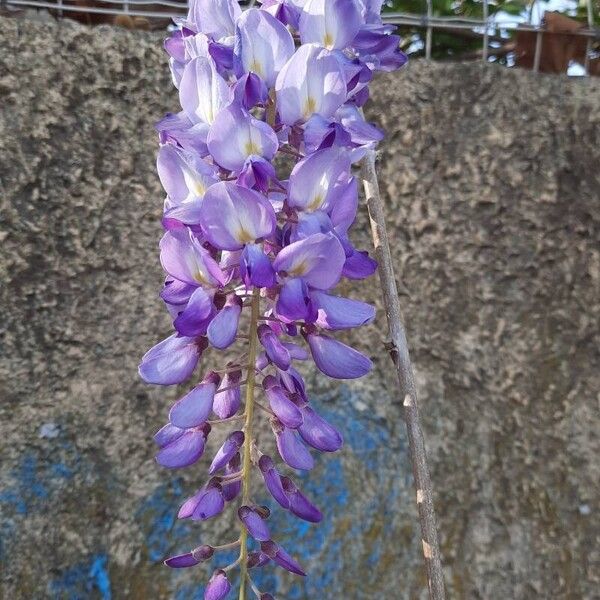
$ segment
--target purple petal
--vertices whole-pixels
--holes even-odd
[[[262,248],[255,244],[247,244],[242,253],[240,268],[240,274],[244,282],[248,287],[252,286],[260,288],[264,287],[269,288],[275,285],[276,281],[276,276],[270,260],[265,254]]]
[[[277,75],[294,53],[295,47],[292,36],[287,28],[267,11],[251,8],[244,13],[237,21],[235,46],[234,51],[234,63],[238,76],[250,72],[256,73],[265,83],[270,88],[274,85]]]
[[[291,367],[286,371],[279,371],[278,373],[281,384],[287,389],[290,394],[298,394],[303,400],[307,399],[304,381],[299,372],[292,367]]]
[[[302,44],[315,43],[329,49],[343,49],[350,45],[358,32],[362,22],[362,18],[359,5],[356,0],[308,0],[304,6],[300,20],[299,29]]]
[[[287,427],[294,429],[298,428],[302,424],[303,418],[299,408],[296,405],[289,397],[282,387],[278,385],[274,377],[268,376],[263,383],[263,387],[271,408],[279,420]]]
[[[172,335],[155,346],[144,355],[138,369],[143,380],[148,383],[162,385],[170,385],[182,383],[189,378],[195,369],[203,349],[197,342],[196,338],[182,337]]]
[[[176,279],[170,278],[166,279],[162,292],[161,290],[160,296],[166,304],[177,305],[186,305],[188,302],[192,294],[197,288],[197,286],[182,282]]]
[[[330,337],[323,335],[309,334],[307,337],[313,358],[318,368],[324,373],[332,378],[341,379],[353,379],[361,377],[368,373],[372,367],[372,363],[370,359],[354,349]]]
[[[280,566],[289,571],[295,574],[302,576],[306,575],[301,566],[279,545],[271,541],[261,543],[261,550],[266,554]]]
[[[271,559],[264,553],[259,551],[254,551],[249,554],[247,563],[248,569],[259,568],[269,563]]]
[[[318,114],[326,118],[331,117],[344,102],[346,98],[346,83],[342,69],[336,57],[326,49],[314,44],[308,44],[300,47],[281,70],[276,80],[277,106],[282,122],[288,125],[293,125],[299,121],[307,121],[313,114]]]
[[[218,72],[213,60],[203,57],[199,57],[190,61],[185,67],[180,84],[179,93],[180,100],[183,110],[192,123],[211,125],[219,111],[230,102],[230,90],[228,84]]]
[[[207,331],[208,340],[212,346],[218,349],[224,349],[228,347],[235,341],[237,334],[239,322],[239,318],[242,310],[242,302],[237,296],[229,296],[225,305],[213,319],[209,325]]]
[[[241,371],[234,371],[236,372],[227,373],[224,377],[221,384],[220,389],[231,388],[226,391],[217,390],[213,403],[213,410],[220,419],[227,419],[234,415],[239,409],[241,401],[241,396],[239,384],[241,377]]]
[[[236,82],[233,88],[234,101],[241,105],[247,110],[249,110],[257,105],[265,103],[268,99],[268,90],[265,84],[259,76],[253,73],[246,73]]]
[[[266,455],[263,455],[259,460],[259,467],[262,473],[266,487],[275,500],[285,509],[289,508],[289,500],[283,488],[281,477],[277,470],[276,470],[272,459]]]
[[[208,240],[215,247],[224,250],[240,250],[247,244],[272,235],[276,225],[276,219],[274,211],[270,203],[265,197],[258,193],[230,182],[221,182],[211,187],[205,195],[201,210],[203,229]]]
[[[185,568],[194,566],[198,565],[200,561],[195,558],[191,552],[184,554],[180,555],[169,558],[164,561],[164,564],[172,568]]]
[[[310,295],[313,301],[318,310],[318,317],[316,324],[325,329],[336,330],[358,327],[364,325],[373,321],[375,317],[375,307],[369,304],[359,301],[331,295],[323,292],[315,291]]]
[[[270,125],[253,117],[250,113],[237,104],[231,104],[216,115],[209,132],[207,140],[208,148],[215,161],[223,168],[237,172],[243,168],[247,158],[251,156],[258,156],[269,160],[273,158],[279,147],[279,140]]]
[[[273,430],[276,437],[277,448],[282,459],[292,468],[304,470],[311,470],[314,466],[314,461],[309,451],[299,438],[294,430],[287,428],[280,424],[273,424]]]
[[[226,502],[230,502],[237,497],[241,490],[241,481],[239,480],[229,483],[223,483],[223,496]],[[225,475],[232,475],[240,471],[241,463],[241,458],[238,452],[227,465],[225,471]]]
[[[176,427],[170,423],[168,423],[160,429],[154,436],[153,438],[156,444],[161,448],[168,445],[174,441],[182,436],[185,432],[185,430]]]
[[[210,255],[188,228],[182,230],[168,231],[162,238],[160,244],[160,258],[163,267],[168,274],[182,282],[197,286],[197,284],[215,286],[225,283],[225,276],[214,259]],[[212,189],[221,184],[216,184]]]
[[[297,163],[291,173],[288,187],[289,205],[302,210],[311,211],[328,208],[335,185],[341,179],[343,184],[349,180],[351,167],[347,152],[343,151],[338,148],[328,148],[318,151]]]
[[[309,359],[309,353],[302,347],[292,342],[283,342],[283,344],[288,350],[292,359],[299,360],[303,361]]]
[[[377,270],[377,262],[369,257],[367,252],[361,251],[355,251],[352,255],[347,258],[343,268],[343,275],[348,278],[354,280],[359,280],[364,279],[372,275]]]
[[[304,406],[301,410],[303,421],[298,430],[302,438],[307,444],[320,451],[325,452],[334,452],[340,449],[343,444],[343,439],[340,433],[335,428],[308,406]]]
[[[276,306],[276,312],[279,317],[292,321],[299,320],[309,321],[312,314],[316,319],[316,311],[313,307],[307,285],[301,278],[294,278],[287,280],[281,288]]]
[[[324,234],[318,233],[293,243],[281,250],[273,264],[274,269],[282,275],[292,278],[300,277],[309,285],[318,289],[328,289],[336,285],[340,278],[343,266],[346,260],[345,252],[337,237],[331,233]]]
[[[291,364],[291,360],[289,352],[281,342],[273,330],[267,325],[260,325],[258,329],[258,335],[261,345],[264,347],[268,357],[277,367],[283,370],[287,370]]]
[[[224,500],[221,486],[215,483],[209,482],[206,487],[201,490],[194,496],[184,503],[179,511],[178,518],[182,519],[190,517],[194,520],[207,520],[221,513],[224,508]]]
[[[288,477],[282,479],[282,481],[286,494],[289,499],[289,508],[292,513],[298,517],[309,522],[317,523],[321,521],[323,516],[319,509],[309,501]]]
[[[206,437],[202,431],[190,430],[192,431],[186,431],[183,435],[160,450],[156,457],[157,462],[162,466],[169,468],[181,468],[186,467],[196,462],[202,455],[204,450]]]
[[[204,600],[225,600],[231,589],[231,585],[228,580],[225,572],[221,570],[216,570],[213,574],[205,590]]]
[[[175,328],[181,335],[196,336],[205,334],[207,329],[208,324],[207,320],[213,313],[213,303],[212,299],[203,288],[198,287],[191,296],[184,310],[178,315],[173,324]]]
[[[223,468],[238,452],[244,442],[244,433],[240,431],[231,433],[216,454],[209,469],[209,474],[213,475],[216,472]]]
[[[258,191],[267,194],[271,186],[271,182],[277,181],[276,171],[274,167],[270,162],[259,156],[253,155],[247,158],[236,181],[241,186],[257,190]]]
[[[170,411],[169,416],[170,422],[177,427],[187,429],[198,426],[207,421],[212,410],[213,400],[217,386],[219,382],[219,377],[214,373],[209,373],[202,383],[198,385],[174,404]]]
[[[271,539],[271,534],[265,522],[257,512],[248,506],[242,506],[238,511],[238,515],[251,537],[258,541],[267,541]]]

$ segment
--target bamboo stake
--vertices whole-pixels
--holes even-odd
[[[391,342],[389,349],[390,355],[396,367],[400,393],[408,435],[410,457],[413,471],[423,550],[427,573],[430,600],[445,600],[445,592],[435,513],[433,503],[431,481],[427,461],[425,443],[420,421],[416,389],[399,299],[380,192],[377,177],[374,150],[370,150],[363,160],[362,169],[363,183],[369,215],[375,252],[379,265],[378,269]]]

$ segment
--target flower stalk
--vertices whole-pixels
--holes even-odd
[[[257,355],[257,331],[260,313],[260,290],[255,289],[252,296],[248,351],[248,372],[246,386],[245,421],[244,430],[245,436],[243,448],[242,487],[242,505],[250,505],[251,461],[251,448],[253,437],[253,426],[256,374],[255,366]],[[246,583],[248,552],[248,531],[246,525],[241,522],[240,549],[240,581],[239,600],[246,600]]]

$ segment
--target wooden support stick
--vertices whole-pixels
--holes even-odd
[[[429,596],[430,600],[445,600],[445,592],[435,513],[432,496],[432,487],[427,461],[424,437],[420,423],[416,389],[399,299],[386,226],[384,212],[377,179],[375,151],[370,150],[363,160],[362,171],[363,183],[369,215],[376,258],[379,264],[378,270],[382,289],[391,343],[389,351],[397,371],[400,398],[402,402],[408,435],[410,457],[413,471],[423,550],[428,578]]]

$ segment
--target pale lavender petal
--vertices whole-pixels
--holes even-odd
[[[142,359],[138,369],[142,379],[148,383],[162,385],[171,385],[181,383],[189,378],[195,369],[203,349],[197,342],[196,338],[180,337],[175,334],[164,340],[147,352]]]
[[[195,124],[200,123],[208,125],[212,124],[218,112],[229,103],[231,94],[228,84],[218,72],[214,60],[202,57],[198,57],[190,61],[185,67],[180,85],[179,94],[181,105],[187,117]]]
[[[213,246],[225,250],[238,250],[243,248],[245,244],[252,243],[263,238],[271,236],[276,227],[276,219],[274,211],[268,199],[256,192],[229,182],[221,182],[211,187],[205,196],[202,207],[202,225],[207,238]]]
[[[277,105],[281,120],[284,124],[292,125],[299,121],[305,121],[315,114],[330,118],[345,101],[346,97],[346,83],[342,69],[336,57],[330,52],[315,44],[307,44],[300,47],[279,73],[276,81]]]
[[[198,426],[207,421],[212,410],[213,400],[217,386],[219,382],[219,377],[216,373],[212,372],[207,375],[203,381],[174,404],[170,411],[169,416],[170,422],[177,427],[186,429]]]
[[[164,144],[159,150],[157,161],[157,168],[160,180],[171,201],[177,205],[191,201],[195,198],[203,198],[206,189],[219,180],[214,167],[196,156],[181,149],[176,148],[170,144]]]
[[[362,19],[359,2],[355,0],[307,0],[303,8],[299,26],[300,37],[303,44],[316,43],[328,49],[343,49],[350,45],[358,32],[362,23]]]
[[[210,129],[207,140],[208,149],[216,162],[222,167],[229,170],[238,172],[242,169],[247,158],[251,156],[259,156],[269,160],[273,158],[279,146],[278,138],[270,125],[257,119],[250,113],[237,104],[231,104],[216,115]]]
[[[229,296],[225,305],[213,319],[208,327],[207,332],[208,339],[211,345],[218,349],[224,349],[228,347],[235,341],[237,334],[239,322],[239,318],[242,310],[242,302],[237,296]]]
[[[331,197],[337,182],[346,183],[349,179],[351,166],[347,152],[338,148],[328,148],[318,151],[297,163],[290,176],[288,190],[288,201],[290,206],[306,211],[327,210],[331,202]]]
[[[206,437],[202,431],[191,430],[185,432],[183,435],[160,450],[156,457],[157,462],[162,466],[169,468],[181,468],[186,467],[196,462],[202,455],[204,450]]]
[[[368,373],[372,369],[372,364],[371,360],[356,350],[328,336],[313,334],[309,334],[307,338],[315,364],[324,373],[332,378],[341,379],[353,379],[361,377]]]
[[[295,51],[294,41],[288,29],[279,21],[266,11],[252,8],[244,13],[237,22],[234,52],[234,65],[239,76],[245,73],[252,72],[260,76],[269,88],[273,86],[279,72]]]
[[[316,324],[325,329],[336,330],[351,328],[371,323],[375,317],[375,306],[359,301],[337,296],[331,295],[324,292],[315,291],[310,295],[313,301],[318,310],[318,317]]]
[[[163,267],[168,274],[182,282],[197,286],[202,285],[217,286],[225,282],[225,276],[215,261],[188,228],[182,230],[168,231],[162,238],[160,244],[160,258]],[[219,185],[217,183],[211,190]]]
[[[268,527],[265,522],[257,512],[248,506],[242,506],[238,511],[238,515],[251,537],[258,541],[266,541],[271,539],[271,536]]]
[[[223,444],[217,452],[213,460],[209,469],[209,474],[213,474],[226,466],[226,465],[238,452],[244,441],[244,433],[241,431],[237,431],[230,434]]]
[[[305,406],[300,409],[304,420],[298,428],[301,437],[307,444],[316,449],[323,452],[334,452],[340,449],[343,444],[343,439],[341,434],[333,426],[320,416],[309,406]]]
[[[235,30],[235,23],[241,13],[241,9],[237,0],[191,0],[189,6],[188,21],[195,24],[198,30],[218,40],[225,37],[229,37],[233,35]]]
[[[216,570],[213,574],[205,590],[204,596],[204,600],[224,600],[228,595],[231,589],[231,585],[228,580],[225,572],[221,570]]]
[[[299,438],[295,431],[285,427],[281,424],[274,423],[273,430],[276,437],[277,448],[281,457],[290,467],[305,470],[311,470],[314,466],[314,461],[309,451]]]
[[[283,248],[276,258],[273,264],[274,269],[283,276],[293,278],[301,278],[309,285],[318,289],[328,289],[336,285],[340,278],[343,266],[346,260],[345,252],[336,236],[331,233],[325,234],[315,234],[306,238],[293,243]]]

